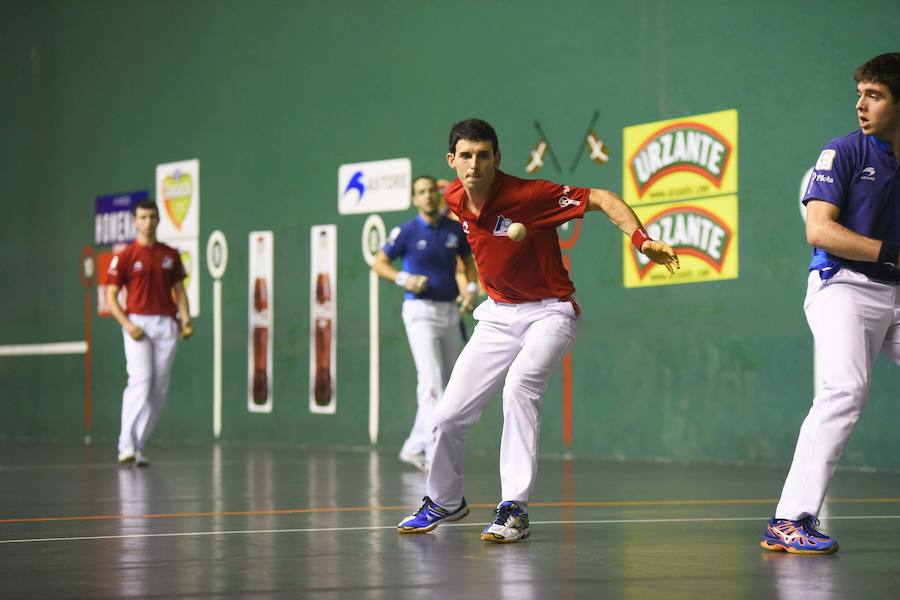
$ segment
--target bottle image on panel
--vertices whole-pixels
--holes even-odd
[[[268,377],[268,358],[269,318],[268,285],[264,274],[265,270],[266,246],[264,237],[260,236],[256,239],[255,265],[256,263],[253,298],[253,313],[252,317],[253,333],[253,372],[252,395],[254,404],[262,405],[268,401],[269,394]]]
[[[318,242],[317,273],[316,278],[314,315],[315,327],[315,363],[314,396],[316,405],[325,406],[330,404],[332,396],[331,363],[331,338],[333,317],[332,308],[332,298],[330,278],[328,266],[328,235],[326,231],[320,231]]]

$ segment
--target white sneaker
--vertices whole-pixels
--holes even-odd
[[[427,460],[424,452],[414,453],[405,453],[401,451],[399,455],[400,460],[404,462],[412,465],[423,472],[428,473],[430,465]]]
[[[137,467],[145,467],[151,465],[148,459],[141,451],[137,451],[134,455],[133,459]]]
[[[504,501],[499,504],[494,512],[494,520],[483,531],[481,537],[483,541],[495,543],[514,543],[526,539],[530,536],[529,519],[527,513],[515,502]]]
[[[118,453],[118,463],[121,465],[129,465],[135,462],[135,452],[131,450],[126,450]]]

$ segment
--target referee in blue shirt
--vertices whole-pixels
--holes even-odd
[[[417,372],[417,413],[413,427],[400,452],[400,459],[428,472],[433,449],[433,411],[442,394],[463,343],[460,325],[460,311],[472,312],[477,290],[475,265],[470,247],[460,224],[444,215],[440,209],[440,199],[435,178],[426,175],[417,177],[412,183],[412,203],[419,213],[415,218],[393,229],[384,247],[378,254],[372,269],[382,277],[405,289],[402,316]],[[461,295],[456,279],[457,257],[463,261],[467,286]],[[402,270],[398,271],[392,265],[392,261],[402,256]]]

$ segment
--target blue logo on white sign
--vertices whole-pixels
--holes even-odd
[[[352,214],[407,210],[410,205],[411,189],[411,161],[407,158],[385,160],[341,165],[338,170],[338,213],[343,214]]]
[[[356,191],[357,195],[356,203],[358,204],[362,200],[365,193],[365,185],[362,179],[363,175],[363,171],[357,171],[352,176],[343,193],[344,198],[353,191]]]

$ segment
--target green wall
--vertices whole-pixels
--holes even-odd
[[[601,113],[596,129],[611,150],[611,163],[600,167],[583,157],[572,175],[546,167],[539,176],[577,185],[621,189],[622,127],[733,108],[739,111],[740,278],[732,281],[627,290],[622,286],[621,237],[602,216],[590,215],[572,256],[574,277],[586,315],[574,362],[574,453],[627,458],[787,462],[812,395],[812,347],[802,310],[808,255],[797,199],[801,177],[826,141],[855,128],[853,69],[874,54],[896,50],[900,6],[893,0],[856,2],[562,1],[428,3],[398,0],[378,2],[109,1],[9,2],[0,5],[0,153],[0,248],[6,292],[0,300],[0,345],[83,340],[84,291],[78,279],[78,253],[93,237],[93,201],[99,195],[153,187],[157,163],[197,158],[201,165],[201,248],[212,231],[220,228],[229,240],[230,262],[224,282],[224,439],[367,445],[368,273],[359,249],[363,216],[337,215],[335,175],[341,163],[407,156],[416,171],[451,176],[443,158],[449,125],[463,117],[482,116],[498,128],[506,171],[521,176],[536,135],[532,122],[539,118],[566,171],[592,113]],[[82,435],[83,356],[0,358],[3,413],[0,435],[7,437],[77,439]],[[313,416],[307,411],[309,227],[336,222],[339,232],[338,415]],[[246,413],[247,233],[258,229],[275,231],[274,414]],[[167,410],[154,437],[160,440],[212,439],[212,284],[204,267],[200,272],[202,303],[194,338],[179,349]],[[398,448],[413,420],[414,372],[399,315],[400,290],[381,284],[381,447]],[[845,454],[844,465],[900,468],[899,370],[882,360],[876,365],[870,403]],[[125,379],[121,335],[113,320],[93,318],[93,438],[108,443],[117,436],[120,396]],[[543,451],[561,453],[561,382],[557,375],[546,397]],[[500,424],[498,401],[469,436],[472,447],[496,448]],[[412,212],[382,214],[389,227],[411,216]]]

